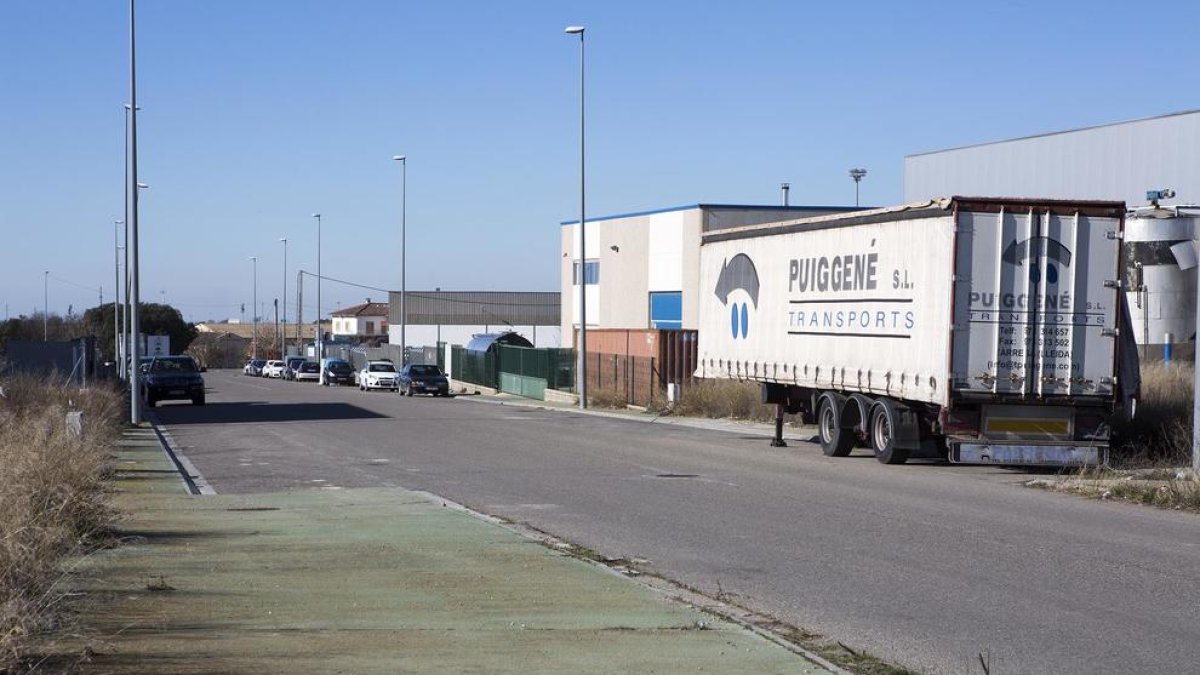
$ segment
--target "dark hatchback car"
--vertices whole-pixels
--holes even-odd
[[[327,386],[331,384],[344,385],[352,385],[354,382],[354,373],[350,364],[344,360],[338,359],[325,359],[323,383]]]
[[[401,394],[411,396],[417,393],[423,393],[435,396],[449,396],[449,380],[437,365],[423,364],[408,364],[401,369],[399,377],[399,387]]]
[[[155,407],[159,401],[170,400],[189,400],[195,405],[205,405],[205,392],[204,381],[194,360],[189,356],[154,357],[144,368],[142,391],[147,407]]]

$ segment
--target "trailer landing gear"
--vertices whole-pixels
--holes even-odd
[[[771,447],[787,447],[787,443],[783,440],[784,407],[783,403],[776,404],[775,427],[775,434],[770,444]]]

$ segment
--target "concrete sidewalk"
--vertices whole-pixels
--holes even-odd
[[[323,489],[275,494],[191,496],[151,430],[131,430],[118,449],[117,506],[130,516],[122,523],[125,545],[91,556],[79,569],[84,623],[96,630],[96,650],[84,672],[123,673],[681,673],[686,672],[831,673],[786,645],[687,606],[658,591],[424,495],[399,489]]]

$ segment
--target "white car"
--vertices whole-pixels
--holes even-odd
[[[393,363],[389,361],[369,361],[358,373],[358,383],[360,390],[383,389],[398,391],[398,373]]]
[[[262,369],[262,377],[280,378],[283,376],[284,370],[286,365],[284,361],[278,360],[268,360],[266,364]]]

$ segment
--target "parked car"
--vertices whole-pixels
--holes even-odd
[[[189,400],[195,405],[205,405],[204,381],[194,360],[189,356],[154,357],[145,368],[142,387],[143,398],[147,406],[153,408],[160,400]]]
[[[284,360],[285,364],[283,374],[283,378],[289,380],[296,380],[296,376],[301,365],[306,362],[305,358],[292,356],[294,357],[289,357]]]
[[[296,381],[319,381],[320,377],[320,365],[315,362],[305,361],[298,364],[292,377]]]
[[[267,361],[263,359],[250,359],[244,368],[244,374],[257,377],[262,376],[262,368],[266,365]]]
[[[360,390],[381,389],[398,390],[397,372],[393,363],[389,361],[368,361],[358,373],[358,383]]]
[[[449,380],[437,365],[423,364],[410,364],[404,366],[399,373],[399,389],[401,393],[410,397],[417,393],[429,394],[433,396],[449,396]]]
[[[342,385],[351,385],[355,383],[356,375],[350,364],[344,360],[333,358],[324,359],[323,372],[323,383],[327,386],[331,384]]]
[[[279,360],[268,360],[262,368],[262,377],[278,378],[282,378],[285,365],[283,361]]]

